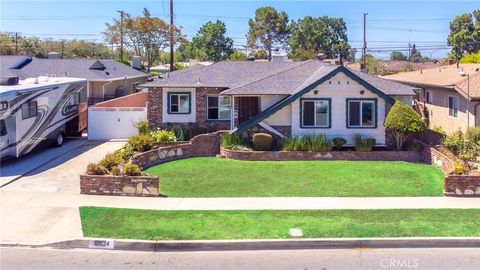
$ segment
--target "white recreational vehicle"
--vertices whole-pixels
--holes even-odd
[[[87,84],[85,79],[41,76],[37,78],[31,78],[21,81],[16,77],[1,78],[0,83],[0,159],[18,157],[30,152],[39,145],[49,142],[61,147],[66,136],[77,135],[87,126]]]

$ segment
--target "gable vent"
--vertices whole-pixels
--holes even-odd
[[[98,60],[96,61],[91,65],[89,69],[98,70],[105,70],[106,68],[106,66]]]

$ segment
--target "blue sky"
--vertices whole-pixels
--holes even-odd
[[[409,42],[415,43],[424,55],[440,58],[447,55],[446,40],[449,30],[449,21],[459,14],[472,11],[480,6],[477,1],[295,1],[291,0],[263,1],[244,0],[240,1],[209,1],[175,0],[175,23],[182,26],[184,31],[190,39],[202,24],[210,20],[220,19],[226,23],[229,36],[233,37],[237,49],[246,43],[245,35],[248,30],[247,19],[253,16],[256,8],[268,5],[287,12],[290,18],[296,20],[305,16],[322,16],[343,17],[347,23],[349,41],[352,46],[360,49],[362,37],[362,14],[367,11],[367,39],[370,52],[379,57],[386,57],[392,49],[406,50]],[[0,0],[0,30],[18,32],[29,35],[37,35],[43,38],[51,37],[68,39],[81,38],[103,42],[100,34],[106,23],[119,14],[115,10],[122,10],[138,16],[146,6],[153,15],[168,20],[169,0],[131,1],[96,0],[70,1]]]

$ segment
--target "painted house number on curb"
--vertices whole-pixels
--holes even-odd
[[[89,244],[89,248],[104,249],[114,249],[114,241],[112,240],[90,240]]]

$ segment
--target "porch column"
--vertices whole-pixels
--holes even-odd
[[[235,114],[235,96],[232,96],[231,111],[231,117],[230,126],[230,130],[233,130],[235,126],[235,116],[234,118]]]

